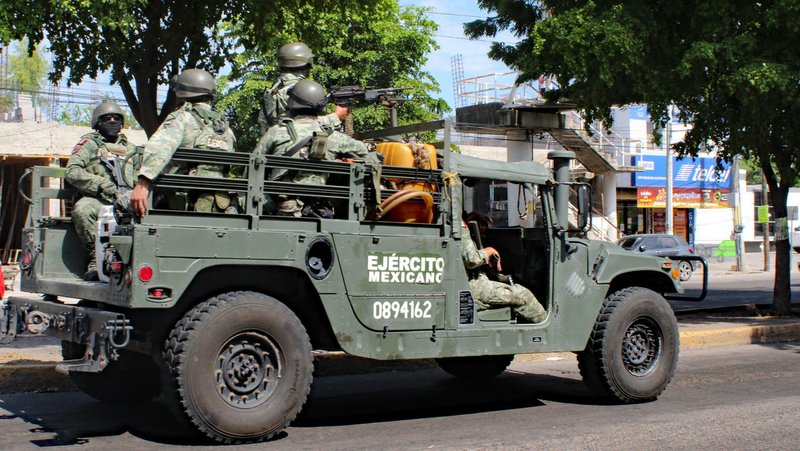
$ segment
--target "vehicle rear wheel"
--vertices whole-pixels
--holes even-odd
[[[593,391],[602,396],[625,402],[639,402],[655,400],[669,384],[677,364],[679,349],[679,338],[677,324],[673,312],[663,297],[649,289],[638,287],[630,287],[615,292],[606,299],[585,349],[578,354],[579,369],[584,380]]]
[[[298,414],[306,400],[312,380],[313,363],[310,340],[302,323],[288,307],[270,296],[253,292],[235,292],[216,296],[200,304],[186,314],[173,329],[165,346],[164,357],[172,383],[168,394],[173,406],[203,434],[221,443],[238,443],[264,440],[283,430]]]
[[[495,377],[504,372],[513,360],[515,355],[494,355],[490,356],[461,357],[449,358],[442,358],[436,359],[438,366],[446,372],[454,376],[466,379],[487,379]]]
[[[100,373],[74,372],[69,372],[70,379],[76,387],[86,394],[98,400],[109,403],[138,403],[148,401],[158,396],[161,391],[158,365],[151,357],[138,353],[119,349],[119,359],[110,362]],[[73,342],[62,341],[62,357],[66,360],[77,359],[83,357],[85,352],[85,346]]]
[[[681,261],[678,263],[679,275],[681,281],[687,281],[692,277],[693,268],[691,262],[687,261]]]

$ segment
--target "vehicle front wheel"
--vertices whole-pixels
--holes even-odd
[[[671,308],[662,296],[648,289],[640,287],[628,287],[607,296],[585,349],[578,354],[579,369],[584,380],[591,389],[599,395],[625,402],[639,402],[655,400],[669,384],[677,364],[679,349],[679,337],[677,323]]]
[[[515,355],[492,355],[488,356],[442,358],[436,359],[438,366],[446,372],[454,376],[466,379],[487,379],[495,377],[504,372],[513,360]]]
[[[693,268],[691,262],[687,261],[681,261],[678,263],[679,275],[681,281],[687,281],[692,277]]]
[[[165,346],[164,357],[172,382],[169,394],[173,405],[199,430],[207,436],[221,443],[234,443],[260,441],[271,437],[285,428],[297,415],[306,401],[312,380],[313,365],[310,340],[302,323],[288,307],[270,296],[253,292],[235,292],[216,296],[200,304],[186,314],[172,331]]]

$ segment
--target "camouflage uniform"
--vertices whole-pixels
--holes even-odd
[[[330,131],[327,140],[327,150],[324,160],[333,161],[341,154],[348,154],[354,157],[363,158],[367,153],[367,147],[364,143],[351,138],[341,133],[331,130],[325,123],[323,116],[299,115],[292,119],[286,118],[282,119],[280,124],[271,127],[258,143],[255,151],[263,154],[276,155],[285,155],[290,148],[297,142],[312,135],[316,131]],[[327,183],[328,174],[311,172],[280,170],[273,170],[270,174],[269,179],[275,181],[290,181],[294,183],[323,185]],[[300,217],[303,204],[303,199],[288,199],[284,197],[278,200],[281,202],[279,215]],[[292,155],[297,158],[308,158],[307,147]]]
[[[196,175],[206,177],[226,177],[225,167],[221,165],[201,164],[190,168],[182,163],[174,163],[170,161],[176,149],[180,147],[234,151],[235,138],[225,119],[205,102],[186,102],[182,107],[170,114],[145,146],[142,165],[137,175],[153,180],[163,171],[168,173]],[[216,193],[202,192],[197,195],[194,211],[223,211],[228,207],[229,201],[226,193]]]
[[[111,204],[116,200],[124,206],[128,200],[123,196],[119,198],[103,188],[113,182],[120,194],[124,194],[120,188],[129,188],[124,183],[134,183],[135,168],[139,163],[139,156],[135,155],[128,159],[124,168],[126,181],[118,180],[109,166],[115,165],[121,169],[126,156],[135,151],[136,146],[128,142],[124,134],[119,134],[116,143],[110,143],[98,132],[84,134],[78,144],[74,147],[66,168],[65,180],[82,193],[82,197],[74,204],[72,211],[72,221],[79,238],[87,251],[93,252],[95,244],[97,216],[102,206]]]
[[[479,272],[477,276],[469,280],[469,286],[479,310],[483,310],[494,307],[512,306],[517,315],[533,323],[541,322],[546,318],[547,313],[530,290],[519,284],[512,285],[490,280],[485,273]],[[482,249],[478,249],[475,243],[471,238],[468,229],[465,224],[462,228],[461,252],[464,265],[469,271],[489,263],[486,251]]]
[[[278,123],[280,119],[288,117],[288,90],[298,82],[305,79],[305,76],[298,72],[286,72],[281,74],[272,87],[264,91],[263,106],[259,114],[258,119],[262,134],[267,132],[270,127]],[[337,115],[332,113],[319,118],[322,122],[333,129],[337,129],[341,126],[341,122]]]

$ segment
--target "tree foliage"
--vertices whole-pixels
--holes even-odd
[[[158,87],[183,68],[204,67],[214,72],[223,65],[231,49],[231,42],[220,29],[220,22],[244,13],[244,2],[128,0],[120,0],[113,2],[78,2],[70,0],[43,0],[32,2],[25,0],[4,0],[0,5],[0,41],[5,42],[27,36],[32,45],[48,37],[53,58],[53,67],[49,78],[55,82],[64,77],[71,83],[78,83],[86,76],[95,79],[100,72],[110,71],[112,83],[119,84],[134,115],[148,134],[152,134],[163,119],[175,106],[175,98],[170,90],[163,105],[158,105]]]
[[[331,80],[344,79],[349,66],[372,64],[374,72],[389,72],[407,64],[418,71],[422,63],[416,57],[417,46],[406,56],[385,59],[393,64],[383,66],[382,56],[402,49],[402,45],[414,44],[409,38],[411,32],[398,34],[396,42],[388,33],[401,30],[389,21],[391,17],[399,19],[396,1],[359,2],[354,0],[276,0],[269,2],[253,0],[233,0],[226,2],[203,0],[191,2],[151,0],[118,0],[114,2],[77,2],[70,0],[4,0],[0,5],[0,43],[28,36],[32,44],[50,36],[53,67],[49,77],[54,81],[65,77],[69,83],[77,83],[85,77],[96,78],[100,72],[109,71],[111,82],[120,86],[131,110],[149,136],[177,104],[171,89],[161,105],[157,90],[183,69],[198,67],[215,74],[226,64],[232,62],[238,68],[231,80],[239,77],[268,80],[276,46],[297,38],[305,39],[319,50],[339,71],[332,74]],[[354,54],[348,46],[359,43],[367,51],[354,61],[345,61]],[[378,44],[396,44],[384,51]],[[369,47],[366,41],[371,38],[378,40]],[[236,82],[231,87],[240,88],[246,85]],[[412,70],[406,73],[411,77],[419,74]],[[425,41],[429,34],[418,39]],[[268,55],[263,61],[255,60]]]
[[[479,5],[494,16],[467,24],[464,28],[470,37],[493,36],[500,30],[508,29],[522,39],[517,45],[493,44],[490,55],[521,71],[520,81],[534,80],[542,74],[553,76],[561,87],[548,93],[549,101],[570,101],[578,106],[587,120],[599,119],[611,124],[611,107],[634,103],[648,104],[652,118],[663,126],[669,118],[667,109],[672,103],[680,107],[681,120],[692,125],[684,140],[673,147],[680,155],[695,155],[702,147],[713,147],[721,158],[729,161],[736,153],[759,164],[769,184],[776,216],[776,277],[773,307],[780,312],[787,312],[790,306],[788,229],[786,225],[788,188],[797,182],[800,169],[800,129],[795,123],[800,107],[800,62],[796,50],[800,37],[800,2],[793,0],[748,1],[686,0],[657,0],[645,2],[614,0],[575,1],[571,0],[479,0]]]
[[[50,69],[50,65],[43,54],[44,52],[40,45],[34,47],[34,51],[29,55],[28,52],[29,44],[26,38],[21,41],[12,43],[8,50],[8,62],[9,66],[8,80],[3,80],[6,91],[0,98],[0,111],[5,112],[12,108],[15,102],[16,94],[23,93],[31,96],[34,102],[41,107],[47,108],[47,100],[43,92],[45,76]]]
[[[435,99],[428,93],[438,91],[438,86],[430,74],[421,69],[427,60],[427,54],[437,47],[433,36],[437,25],[425,17],[425,10],[417,7],[399,7],[396,0],[381,0],[369,3],[369,7],[321,10],[308,3],[298,8],[285,8],[263,18],[266,25],[250,31],[245,23],[238,23],[232,26],[232,33],[240,37],[241,48],[250,49],[234,57],[233,72],[224,79],[221,88],[226,94],[219,104],[231,113],[238,141],[245,148],[254,146],[260,134],[256,120],[264,91],[278,78],[276,50],[285,43],[296,41],[306,42],[316,55],[311,77],[326,87],[354,85],[377,87],[406,87],[410,101],[401,105],[398,114],[400,124],[436,119],[449,109],[442,99]],[[355,131],[385,127],[390,123],[385,108],[375,105],[363,105],[353,109]],[[281,18],[284,24],[269,22],[277,17]]]

